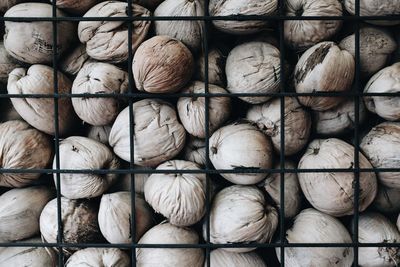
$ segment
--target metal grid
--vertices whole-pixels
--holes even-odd
[[[400,247],[400,243],[358,243],[358,237],[359,177],[361,172],[400,172],[400,168],[360,168],[359,163],[360,140],[359,109],[360,98],[366,96],[400,96],[400,93],[363,93],[360,87],[360,23],[366,20],[400,20],[400,16],[360,16],[360,0],[355,0],[356,11],[354,16],[345,15],[341,16],[315,16],[311,17],[293,16],[285,16],[284,0],[279,0],[278,14],[270,16],[244,16],[240,15],[226,16],[210,16],[208,12],[208,1],[204,1],[204,16],[188,17],[132,17],[132,0],[128,0],[127,17],[56,17],[56,1],[52,1],[52,17],[8,18],[1,17],[0,21],[47,21],[52,22],[53,32],[53,48],[57,43],[57,23],[63,21],[128,21],[128,36],[132,36],[133,26],[131,22],[141,20],[153,21],[158,20],[195,20],[204,22],[203,49],[204,54],[208,56],[209,25],[214,20],[261,20],[278,22],[281,69],[280,78],[282,82],[286,79],[283,66],[285,60],[284,29],[283,24],[285,20],[336,20],[349,21],[355,25],[355,77],[352,90],[345,92],[331,92],[297,93],[285,91],[285,83],[281,82],[280,92],[274,93],[261,93],[249,94],[243,93],[211,94],[208,90],[208,57],[204,58],[205,68],[205,93],[189,93],[161,94],[137,93],[133,91],[132,63],[133,55],[131,38],[128,38],[128,45],[129,49],[127,67],[129,75],[129,88],[128,93],[118,94],[62,94],[58,92],[58,84],[57,75],[59,62],[57,52],[53,50],[54,88],[54,94],[26,94],[22,95],[8,94],[0,94],[0,98],[54,98],[54,120],[55,134],[54,139],[55,161],[56,169],[0,169],[0,173],[29,173],[56,174],[58,231],[57,243],[17,243],[12,242],[0,243],[0,247],[50,247],[58,249],[58,266],[64,266],[64,255],[63,248],[76,247],[80,248],[93,247],[114,247],[124,249],[130,249],[132,258],[132,266],[136,266],[136,248],[205,248],[206,266],[210,266],[210,251],[215,248],[230,247],[280,248],[280,258],[281,266],[284,266],[285,258],[285,247],[354,247],[354,266],[358,266],[358,247]],[[232,97],[253,96],[264,96],[279,97],[281,102],[281,115],[284,114],[285,97],[308,96],[314,96],[331,97],[342,96],[354,99],[355,120],[354,139],[354,166],[353,170],[345,169],[285,169],[284,145],[285,141],[284,131],[285,117],[281,116],[281,147],[279,160],[281,168],[275,169],[235,169],[215,170],[210,162],[208,149],[206,149],[206,166],[201,170],[152,170],[134,169],[134,153],[133,134],[134,134],[132,105],[134,101],[146,98],[174,99],[182,96],[199,97],[205,97],[206,120],[206,148],[209,144],[209,101],[211,97],[224,96]],[[112,97],[128,99],[129,107],[131,160],[128,169],[102,170],[82,170],[60,169],[60,159],[59,146],[60,140],[58,120],[58,102],[60,98],[71,98],[73,97]],[[134,241],[136,237],[135,224],[135,175],[144,173],[203,173],[207,175],[206,201],[207,205],[205,218],[206,232],[205,242],[198,244],[138,244]],[[210,227],[209,223],[210,201],[210,179],[209,175],[222,173],[280,173],[281,179],[280,189],[281,193],[280,200],[281,204],[279,241],[274,243],[246,244],[210,244]],[[131,174],[131,186],[132,222],[131,226],[132,238],[132,244],[68,244],[63,241],[63,233],[61,221],[61,208],[60,177],[61,173],[81,173],[104,174],[108,173],[125,174]],[[284,191],[284,173],[304,173],[307,172],[354,172],[354,230],[351,243],[289,243],[285,242]]]

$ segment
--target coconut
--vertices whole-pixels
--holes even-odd
[[[210,46],[208,53],[208,83],[213,84],[223,87],[227,86],[226,85],[226,80],[225,69],[226,59],[228,54],[222,49],[218,47]],[[205,82],[205,75],[206,71],[205,60],[205,56],[204,52],[197,58],[196,62],[195,79]]]
[[[98,0],[82,0],[84,1],[78,0],[57,0],[55,3],[58,8],[66,11],[73,14],[82,15],[86,12],[93,6],[97,4]],[[49,1],[53,2],[53,0]]]
[[[90,125],[87,130],[86,135],[89,138],[102,143],[106,145],[108,145],[109,135],[111,131],[111,127],[110,125],[100,126],[94,126]]]
[[[119,249],[115,248],[88,248],[77,251],[73,254],[68,260],[65,265],[67,267],[83,267],[92,266],[115,267],[127,267],[131,266],[129,257],[126,253]]]
[[[210,254],[210,266],[216,267],[239,266],[265,267],[268,267],[263,261],[260,256],[253,252],[243,253],[228,252],[222,249],[215,249]],[[205,263],[204,267],[208,266]]]
[[[91,61],[92,61],[86,52],[86,47],[84,44],[80,44],[74,48],[71,52],[65,55],[65,56],[60,63],[60,64],[59,68],[65,73],[72,75],[76,75],[86,62]]]
[[[385,16],[398,15],[400,12],[400,0],[359,0],[360,7],[359,14],[361,16]],[[344,0],[344,6],[350,14],[354,15],[356,12],[355,0]],[[395,25],[400,23],[400,21],[392,20],[373,20],[367,22],[369,23],[379,25]]]
[[[207,160],[206,159],[206,145],[204,140],[192,137],[190,137],[186,144],[186,145],[183,152],[183,159],[189,161],[191,161],[198,164],[198,165],[202,166],[206,165]]]

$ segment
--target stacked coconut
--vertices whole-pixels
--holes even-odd
[[[61,252],[66,266],[129,266],[134,262],[139,266],[207,266],[205,244],[210,243],[216,248],[210,251],[210,266],[278,266],[281,251],[257,248],[267,243],[280,242],[280,231],[288,243],[351,243],[354,226],[358,224],[358,241],[362,243],[386,243],[383,247],[363,247],[358,250],[360,266],[396,266],[400,260],[400,251],[386,244],[400,242],[400,221],[395,224],[400,211],[400,171],[373,172],[374,168],[399,168],[400,157],[400,102],[396,97],[368,96],[357,99],[348,93],[354,88],[369,93],[392,93],[400,91],[400,63],[396,63],[397,42],[394,35],[400,22],[371,20],[361,25],[359,41],[360,73],[356,71],[355,33],[351,24],[338,20],[286,20],[283,24],[283,44],[277,42],[280,33],[275,22],[262,20],[216,20],[209,24],[199,20],[150,20],[151,16],[174,17],[185,16],[276,15],[279,4],[277,0],[259,1],[210,0],[206,12],[204,0],[137,0],[128,11],[128,3],[119,1],[69,0],[56,1],[58,17],[86,17],[84,21],[65,20],[56,24],[58,37],[53,44],[53,24],[49,21],[30,21],[30,17],[48,18],[54,16],[52,4],[15,1],[0,2],[0,9],[6,19],[4,41],[0,46],[0,81],[12,99],[1,99],[0,150],[0,165],[5,171],[0,174],[0,242],[18,242],[39,243],[38,247],[0,247],[0,266],[57,266]],[[285,266],[352,266],[354,257],[353,248],[333,246],[321,248],[285,247]],[[353,0],[285,0],[286,16],[339,16],[356,14]],[[396,15],[400,13],[399,1],[380,1],[360,0],[362,16]],[[131,22],[124,20],[90,20],[91,17],[115,18],[130,15],[139,18]],[[273,97],[282,90],[303,94],[296,97]],[[354,222],[355,200],[360,213],[358,223]],[[284,181],[284,205],[281,205],[281,185]],[[132,254],[129,247],[134,243],[140,244]],[[280,229],[279,221],[284,219],[286,229]],[[355,167],[370,171],[354,172]],[[203,52],[206,40],[209,54]],[[281,175],[282,166],[289,171]],[[68,244],[58,248],[58,242]]]

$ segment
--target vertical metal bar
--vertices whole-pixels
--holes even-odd
[[[58,53],[57,36],[58,32],[57,25],[58,22],[54,20],[52,23],[53,37],[53,49],[52,54],[53,72],[54,100],[54,125],[55,129],[54,139],[55,143],[54,146],[55,150],[56,174],[57,201],[57,223],[58,229],[57,238],[58,258],[58,262],[59,266],[63,266],[64,262],[64,256],[62,244],[63,244],[63,232],[61,204],[61,192],[60,173],[58,172],[60,169],[60,164],[59,141],[59,119],[58,121],[59,114],[58,105],[59,107],[58,98]],[[57,19],[57,13],[56,0],[52,0],[52,17]]]
[[[208,31],[209,23],[208,19],[203,21],[204,33],[203,38],[204,52],[203,50],[204,55],[205,73],[204,72],[205,92],[206,95],[205,100],[205,130],[206,136],[205,140],[206,154],[206,159],[205,170],[207,171],[211,168],[211,164],[209,156],[209,136],[210,132],[209,125],[209,100],[210,100],[208,95],[209,91],[209,78],[208,73],[209,69],[208,62],[209,49],[208,44]],[[211,266],[210,259],[210,254],[211,250],[210,243],[210,210],[211,202],[210,195],[210,179],[208,174],[206,172],[206,213],[205,217],[206,231],[206,245],[207,243],[206,252],[206,266],[209,267]],[[204,15],[209,17],[209,8],[208,1],[204,1]]]
[[[354,266],[358,266],[358,249],[359,245],[358,236],[359,204],[359,179],[360,175],[359,154],[360,150],[359,143],[359,108],[360,102],[359,95],[355,93],[354,100],[355,119],[354,140],[354,204],[354,230],[353,238],[354,262]],[[360,85],[359,81],[360,77],[360,37],[360,0],[355,0],[355,15],[357,18],[355,25],[355,77],[354,86],[353,90],[358,94]]]
[[[136,205],[135,192],[135,185],[134,162],[134,128],[133,105],[133,101],[131,97],[129,97],[129,120],[130,142],[130,163],[129,167],[130,169],[131,191],[131,229],[131,250],[132,266],[136,267],[136,218],[136,210],[135,203]],[[127,10],[127,14],[129,18],[128,25],[128,62],[127,60],[128,68],[128,90],[131,94],[133,90],[133,79],[132,64],[133,58],[132,43],[133,23],[132,16],[133,18],[132,9],[132,0],[128,0],[127,3],[128,7]]]
[[[280,179],[280,235],[280,260],[281,266],[285,266],[285,203],[285,195],[284,193],[285,183],[284,179],[285,175],[284,171],[285,167],[285,108],[285,97],[281,95],[280,100],[280,139],[281,137],[280,144]],[[279,20],[279,38],[280,60],[280,92],[285,92],[285,57],[284,34],[284,20]],[[285,11],[284,8],[284,0],[279,0],[279,15],[283,16]]]

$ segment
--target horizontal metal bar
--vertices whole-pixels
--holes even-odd
[[[352,97],[356,96],[363,97],[400,97],[400,92],[383,93],[373,93],[353,92],[349,91],[347,92],[322,92],[304,93],[288,92],[266,93],[186,93],[164,94],[136,93],[127,93],[119,94],[115,93],[101,94],[0,94],[0,98],[111,98],[109,97],[118,98],[136,98],[140,99],[149,98],[168,98],[191,97],[299,97],[303,96],[324,97]]]
[[[151,174],[155,173],[162,174],[166,173],[174,174],[189,173],[193,174],[197,173],[202,174],[202,173],[209,174],[234,173],[244,173],[248,174],[257,173],[322,173],[335,172],[339,173],[370,172],[380,173],[381,172],[400,172],[400,167],[398,168],[362,168],[358,169],[340,168],[312,169],[263,169],[244,168],[226,169],[195,169],[191,170],[187,169],[183,170],[174,170],[166,169],[168,170],[156,169],[79,169],[58,169],[60,170],[52,169],[0,169],[0,173],[43,173],[47,174],[56,173],[66,173],[89,174]]]
[[[400,247],[400,243],[265,243],[243,244],[211,244],[213,243],[205,244],[206,243],[200,244],[138,244],[136,243],[130,244],[86,243],[73,244],[69,243],[37,243],[19,242],[21,243],[13,242],[8,243],[0,243],[0,247],[51,247],[74,248],[99,247],[110,248],[108,247],[119,248],[170,248],[172,249],[185,248],[243,248],[250,247],[259,248],[296,247]]]
[[[251,20],[264,21],[298,20],[336,20],[353,21],[376,20],[386,20],[391,21],[396,20],[400,20],[400,15],[380,16],[299,16],[273,15],[269,16],[263,15],[231,15],[227,16],[178,16],[174,17],[166,16],[131,17],[126,16],[116,17],[1,17],[0,21],[29,22],[27,21],[191,21],[195,20],[212,21],[216,20],[247,21]]]

